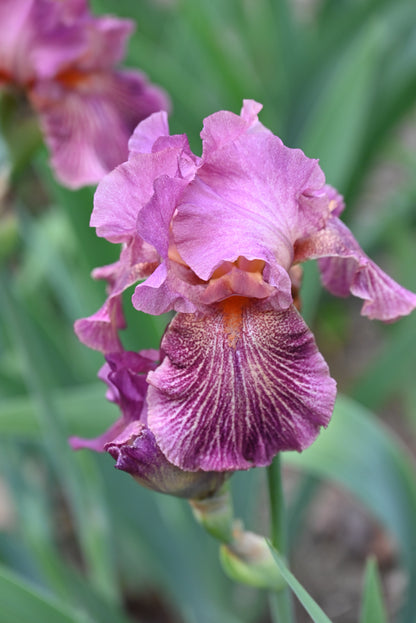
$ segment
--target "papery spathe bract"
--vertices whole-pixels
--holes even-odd
[[[149,372],[148,409],[147,422],[163,455],[183,470],[231,471],[269,463],[279,450],[301,450],[310,445],[330,419],[336,394],[335,384],[309,330],[298,312],[299,300],[300,262],[318,258],[324,286],[337,295],[355,294],[364,300],[362,313],[388,322],[411,312],[416,307],[416,296],[393,281],[367,257],[339,217],[345,204],[336,190],[327,185],[318,161],[308,158],[300,149],[290,149],[260,123],[257,116],[261,106],[253,101],[245,101],[240,116],[223,110],[204,120],[202,157],[193,156],[185,136],[169,136],[166,115],[158,112],[139,125],[131,139],[129,160],[117,168],[98,185],[91,222],[99,235],[124,244],[120,262],[106,273],[109,289],[108,304],[133,282],[136,263],[154,262],[143,282],[137,285],[131,302],[139,310],[156,315],[171,310],[179,312],[166,330],[162,343],[164,358],[157,368]],[[106,351],[105,336],[117,331],[113,315],[103,322],[102,311],[76,324],[79,338],[93,347]],[[142,251],[132,262],[126,250],[133,244]]]
[[[115,69],[125,54],[126,41],[134,29],[133,21],[107,16],[95,17],[91,15],[86,0],[3,0],[0,4],[0,22],[2,29],[0,44],[0,87],[16,87],[24,90],[37,114],[52,157],[52,165],[60,182],[72,188],[97,182],[117,165],[127,159],[129,137],[137,123],[155,111],[169,108],[168,98],[162,90],[148,83],[146,76],[141,72]]]

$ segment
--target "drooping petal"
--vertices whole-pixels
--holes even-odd
[[[294,307],[285,312],[263,311],[254,303],[234,297],[210,315],[178,314],[170,325],[162,341],[162,350],[166,355],[161,365],[147,376],[150,384],[148,395],[148,423],[161,450],[172,463],[186,470],[234,470],[269,464],[276,453],[282,450],[302,450],[312,443],[322,426],[328,425],[335,398],[335,382],[330,378],[327,365],[317,349],[313,336]]]
[[[132,424],[144,425],[147,417],[147,406],[145,401],[147,389],[146,375],[148,371],[155,368],[158,357],[158,351],[149,350],[138,353],[124,350],[107,356],[107,362],[101,369],[98,375],[108,386],[107,399],[117,404],[120,408],[122,415],[109,429],[95,439],[86,439],[72,436],[69,441],[74,449],[88,448],[100,452],[104,451],[106,445],[123,436]]]
[[[39,113],[42,127],[49,147],[52,153],[52,164],[60,180],[71,188],[97,183],[105,174],[128,158],[128,140],[132,131],[139,121],[155,111],[167,107],[167,100],[162,91],[148,84],[144,76],[136,72],[119,71],[93,74],[72,74],[62,80],[44,81],[35,85],[30,94],[32,104]]]
[[[296,251],[295,261],[303,261],[309,259],[319,259],[319,264],[323,285],[334,295],[344,297],[352,294],[364,300],[361,313],[370,318],[385,321],[393,321],[401,316],[406,315],[416,308],[416,295],[402,287],[381,270],[362,250],[351,232],[337,217],[329,220],[326,227],[298,245]]]
[[[121,351],[122,345],[119,336],[119,330],[125,328],[124,316],[122,310],[121,296],[111,296],[97,312],[90,316],[76,320],[74,324],[74,330],[78,338],[82,343],[95,350],[98,350],[104,353],[111,353]]]
[[[77,320],[74,325],[75,331],[81,342],[94,349],[107,353],[117,352],[121,350],[121,343],[119,337],[119,331],[125,327],[121,295],[127,288],[152,274],[158,264],[158,257],[156,251],[138,238],[133,238],[123,246],[119,260],[113,264],[95,269],[92,274],[95,279],[105,279],[108,284],[108,298],[102,307],[91,316]]]
[[[196,499],[205,497],[214,493],[223,483],[226,477],[224,473],[198,471],[190,472],[183,471],[168,461],[157,445],[153,433],[140,422],[132,422],[118,437],[106,444],[105,450],[109,452],[116,461],[115,467],[131,474],[141,485],[158,492],[173,495],[179,497]]]

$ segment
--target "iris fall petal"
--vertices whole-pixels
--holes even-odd
[[[186,470],[234,470],[269,464],[276,453],[282,450],[302,450],[312,443],[322,426],[328,425],[335,398],[335,382],[330,378],[327,365],[317,349],[313,336],[294,307],[284,312],[263,311],[251,302],[240,301],[236,298],[207,316],[178,314],[169,326],[162,342],[162,349],[166,356],[161,365],[149,374],[148,421],[159,446],[170,462]]]

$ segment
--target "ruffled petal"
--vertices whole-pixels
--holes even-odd
[[[101,369],[98,376],[108,385],[107,399],[117,404],[120,408],[122,415],[110,428],[101,435],[93,439],[87,439],[76,437],[70,437],[69,442],[74,449],[88,448],[100,452],[104,451],[106,445],[120,439],[126,435],[126,431],[131,431],[131,425],[145,426],[147,415],[146,394],[147,390],[146,373],[155,368],[158,357],[158,351],[148,350],[137,353],[126,350],[106,356],[107,362]]]
[[[69,187],[76,188],[84,185],[97,183],[105,174],[128,158],[128,138],[138,122],[153,112],[167,106],[167,100],[162,91],[148,84],[144,76],[135,72],[115,72],[79,75],[75,79],[46,81],[37,84],[30,93],[32,104],[39,113],[42,127],[49,147],[52,153],[52,164],[60,180]]]
[[[74,331],[78,338],[82,343],[95,350],[98,350],[104,353],[110,353],[120,351],[122,346],[119,336],[119,330],[125,328],[124,316],[122,310],[122,304],[120,295],[116,297],[112,296],[105,303],[97,312],[90,316],[76,320],[74,324]]]
[[[160,152],[145,154],[134,154],[129,161],[119,166],[102,180],[97,188],[94,200],[94,207],[91,218],[90,225],[96,227],[97,235],[104,237],[112,242],[126,242],[132,235],[137,235],[136,226],[138,216],[140,212],[153,195],[155,180],[162,175],[174,177],[177,172],[178,151],[174,147]]]
[[[108,283],[108,297],[104,305],[94,315],[75,321],[74,328],[76,333],[81,342],[94,349],[107,353],[120,351],[121,345],[118,333],[120,329],[125,328],[125,323],[121,295],[127,288],[152,274],[158,264],[158,257],[156,251],[138,238],[132,238],[127,245],[123,246],[119,260],[113,264],[95,269],[92,274],[95,279],[105,279]]]
[[[133,32],[135,28],[135,24],[133,20],[116,18],[112,16],[106,16],[94,17],[90,16],[78,25],[85,29],[85,35],[87,43],[85,52],[79,60],[77,65],[80,70],[88,72],[93,71],[109,69],[120,62],[125,57],[127,39]]]
[[[159,111],[151,115],[137,126],[129,140],[128,146],[130,154],[141,153],[151,153],[153,145],[158,138],[162,136],[169,136],[169,129],[167,113],[166,111]]]
[[[199,308],[191,299],[199,299],[204,290],[202,286],[192,285],[180,278],[176,271],[182,267],[176,266],[170,270],[171,262],[167,261],[161,264],[145,281],[137,286],[132,297],[133,306],[138,310],[153,315],[159,315],[174,309],[176,311],[186,313],[193,313]]]
[[[117,438],[106,444],[105,450],[109,452],[116,461],[115,467],[131,474],[139,484],[152,490],[178,497],[196,499],[203,498],[213,494],[224,482],[227,474],[214,472],[187,472],[180,469],[168,461],[157,445],[153,433],[140,422],[132,422]]]
[[[416,295],[399,285],[378,267],[362,250],[351,232],[338,218],[334,217],[328,222],[326,227],[309,238],[297,245],[295,261],[302,261],[310,259],[319,259],[319,265],[323,285],[334,295],[344,297],[352,294],[365,301],[362,308],[361,313],[371,319],[378,319],[384,321],[393,321],[400,317],[408,314],[416,308]]]
[[[271,131],[265,128],[258,120],[258,114],[263,106],[253,100],[244,100],[240,116],[228,111],[220,111],[211,115],[204,120],[204,126],[201,135],[203,143],[203,151],[205,158],[210,154],[228,144],[232,143],[242,135],[252,131],[259,131],[271,135]]]
[[[227,471],[267,465],[280,450],[302,450],[312,443],[321,427],[328,424],[334,404],[336,389],[325,362],[317,349],[313,336],[294,307],[285,312],[263,311],[254,304],[237,297],[231,299],[209,316],[178,314],[170,325],[162,341],[162,350],[166,355],[161,365],[148,375],[148,423],[161,450],[172,463],[187,470]]]
[[[329,202],[324,187],[324,176],[317,162],[306,157],[301,150],[288,149],[279,138],[266,131],[256,131],[243,119],[234,115],[229,122],[228,116],[232,113],[221,112],[206,119],[202,136],[206,136],[209,127],[209,147],[205,148],[196,178],[185,191],[173,221],[173,237],[179,254],[201,279],[208,280],[223,261],[235,261],[240,255],[249,260],[259,259],[274,267],[278,265],[287,271],[292,263],[294,242],[298,237],[322,227],[329,216]],[[222,126],[224,137],[219,133]]]

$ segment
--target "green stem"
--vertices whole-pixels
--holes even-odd
[[[268,487],[269,492],[271,535],[270,534],[272,544],[281,554],[285,555],[286,551],[286,539],[285,516],[284,498],[282,484],[280,460],[280,456],[276,455],[272,464],[267,468]]]
[[[267,469],[268,489],[269,493],[270,515],[270,528],[272,545],[284,556],[286,555],[286,523],[284,497],[283,490],[281,472],[280,456],[277,454],[272,463]],[[273,623],[293,623],[294,619],[292,599],[289,589],[285,588],[277,593],[270,593],[270,607]]]

